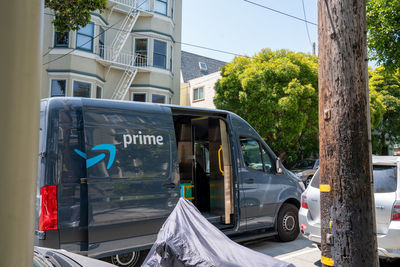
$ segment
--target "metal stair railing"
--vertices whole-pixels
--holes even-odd
[[[118,57],[130,34],[141,12],[137,10],[135,6],[133,6],[130,10],[129,12],[122,23],[121,27],[113,41],[111,46],[113,51],[112,60],[115,61]]]
[[[121,78],[117,85],[116,89],[113,93],[111,97],[111,99],[118,100],[123,100],[128,92],[131,84],[133,81],[138,71],[138,69],[133,65],[136,61],[136,56],[132,56],[131,62],[129,66],[125,69],[124,73]]]

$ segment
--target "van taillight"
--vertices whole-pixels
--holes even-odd
[[[41,203],[41,209],[39,217],[39,231],[57,230],[58,228],[57,223],[58,225],[57,206],[57,185],[52,185],[50,186],[45,186],[40,189]]]
[[[301,198],[301,207],[307,209],[308,209],[307,198],[305,195],[302,195]]]
[[[392,216],[392,220],[395,221],[400,221],[400,206],[399,204],[395,204],[393,207]]]

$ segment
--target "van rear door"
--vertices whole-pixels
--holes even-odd
[[[83,99],[84,127],[86,151],[74,151],[86,159],[88,194],[88,228],[89,256],[98,257],[110,254],[114,251],[125,251],[135,248],[151,245],[163,223],[173,209],[179,198],[179,181],[177,164],[176,145],[173,123],[170,109],[163,106],[125,103],[102,102],[102,107],[96,106],[99,102]],[[112,106],[103,107],[108,104]]]

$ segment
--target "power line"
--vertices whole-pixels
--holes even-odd
[[[176,43],[184,45],[198,48],[226,54],[237,56],[246,56],[244,55],[243,55],[231,52],[209,47],[192,44],[178,41],[174,41],[174,43]],[[93,37],[93,41],[94,40],[102,34],[111,29],[114,30],[127,33],[131,33],[131,32],[123,30],[124,29],[115,28],[113,27],[121,21],[118,21],[118,22],[108,27],[106,26],[107,29],[104,30],[104,32],[97,35]],[[78,47],[73,49],[67,53],[51,61],[47,62],[42,65],[44,65],[48,64],[68,55],[77,50],[77,48],[81,47],[85,45],[91,41],[92,40],[90,40]],[[135,36],[136,35],[147,37],[153,37],[149,35],[142,33],[134,32]],[[55,48],[52,48],[44,54],[43,57],[49,53]],[[53,14],[47,13],[43,13],[46,15],[54,16]],[[94,23],[94,25],[101,26],[103,26],[102,25]]]
[[[273,9],[264,5],[262,5],[258,3],[247,0],[242,0],[249,3],[260,7],[266,9],[280,14],[283,15],[296,19],[313,25],[318,26],[316,23],[312,22],[309,21],[295,16],[289,14],[275,9]]]
[[[310,36],[308,25],[309,24],[305,23],[307,33],[309,41],[311,46],[313,46]],[[305,7],[304,2],[304,0],[302,0],[302,4],[304,16],[304,18],[307,22]]]

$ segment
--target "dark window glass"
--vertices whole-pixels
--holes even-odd
[[[135,61],[136,66],[147,66],[147,39],[136,39],[135,42],[135,52],[136,56]]]
[[[92,84],[83,82],[75,81],[74,80],[73,89],[73,96],[76,97],[91,97],[91,85]]]
[[[312,169],[314,167],[315,161],[316,160],[301,160],[300,162],[296,163],[293,167],[293,169]]]
[[[170,71],[172,71],[173,67],[173,48],[171,45],[170,54]]]
[[[146,102],[146,94],[142,93],[144,94],[140,93],[134,93],[133,97],[133,101],[144,102]]]
[[[62,33],[57,31],[55,33],[55,42],[54,46],[57,47],[68,47],[69,45],[69,32]]]
[[[99,86],[97,86],[96,89],[96,98],[102,98],[102,88]]]
[[[152,102],[155,103],[159,103],[164,104],[165,102],[166,97],[162,95],[152,94]]]
[[[51,97],[60,96],[65,96],[66,90],[66,80],[52,80],[51,83]]]
[[[242,153],[244,162],[246,166],[252,169],[260,171],[263,171],[263,164],[261,150],[259,144],[256,140],[252,139],[245,138],[241,138],[240,140],[241,148]]]
[[[154,7],[154,11],[161,14],[166,15],[167,15],[167,0],[155,0]]]
[[[397,187],[397,174],[396,176],[397,168],[394,166],[380,166],[374,165],[373,167],[374,189],[375,193],[382,193],[395,192]]]
[[[78,30],[77,31],[77,35],[76,48],[79,49],[89,51],[93,51],[93,44],[94,28],[94,24],[92,23],[90,23],[85,26],[85,27]]]
[[[312,187],[317,188],[319,189],[320,179],[320,172],[318,169],[314,176],[312,180],[311,185]]]
[[[166,68],[166,60],[167,44],[166,42],[158,41],[159,40],[154,40],[154,45],[153,64],[154,66],[162,68]]]
[[[266,172],[271,173],[273,173],[274,172],[273,161],[271,158],[270,154],[268,152],[264,147],[262,150],[262,151],[264,163],[265,168]]]

